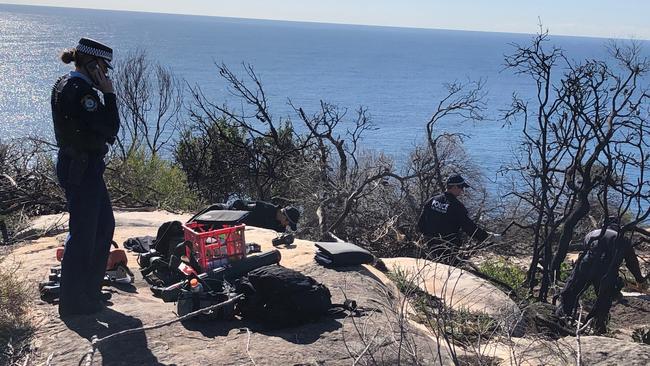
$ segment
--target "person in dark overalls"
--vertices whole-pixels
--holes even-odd
[[[456,265],[460,263],[459,250],[462,244],[462,231],[472,239],[478,242],[482,242],[492,235],[494,239],[499,239],[501,235],[488,232],[479,227],[469,218],[467,209],[458,199],[469,186],[461,175],[451,175],[446,182],[446,191],[429,199],[424,205],[418,220],[418,229],[423,235],[427,243],[428,257],[446,264]]]
[[[634,249],[630,240],[618,232],[620,226],[618,217],[609,217],[604,224],[605,230],[601,229],[594,230],[587,234],[584,240],[586,250],[579,256],[574,268],[561,292],[555,314],[560,317],[572,317],[577,309],[578,301],[581,295],[590,285],[594,286],[597,296],[595,304],[585,319],[585,322],[593,318],[593,328],[595,333],[605,333],[610,308],[614,299],[621,288],[618,272],[623,260],[639,285],[645,286],[647,281],[642,275]]]
[[[59,311],[60,316],[94,313],[103,309],[103,295],[101,291],[115,225],[111,203],[103,176],[105,168],[104,157],[108,150],[108,145],[114,143],[120,126],[116,97],[111,80],[107,76],[113,54],[111,48],[94,40],[82,38],[74,49],[64,51],[60,59],[67,64],[74,62],[75,70],[59,78],[53,87],[51,101],[55,138],[59,148],[56,167],[57,177],[66,197],[69,216],[69,235],[65,245],[61,268]]]
[[[240,222],[246,225],[274,230],[279,233],[284,233],[289,226],[292,231],[296,231],[298,222],[300,218],[300,211],[296,208],[292,206],[281,207],[265,201],[251,201],[238,199],[230,204],[224,203],[215,203],[205,208],[196,214],[189,220],[190,222],[208,211],[225,210],[247,211],[250,213]]]
[[[297,224],[300,218],[300,213],[298,209],[292,206],[288,206],[283,208],[268,202],[260,201],[254,201],[236,200],[228,207],[233,210],[250,211],[249,215],[244,219],[244,223],[247,225],[275,230],[277,232],[285,232],[287,227],[290,227],[293,231],[297,230]]]

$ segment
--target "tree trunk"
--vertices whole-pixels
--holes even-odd
[[[589,213],[590,209],[587,192],[581,191],[579,194],[578,204],[568,216],[563,228],[556,253],[553,259],[552,265],[553,281],[557,280],[560,275],[561,264],[566,257],[573,232],[579,221]]]
[[[0,220],[0,232],[2,236],[3,242],[4,244],[8,244],[9,242],[9,236],[7,228],[4,220]]]
[[[552,241],[547,232],[546,238],[543,243],[544,247],[544,251],[542,267],[543,267],[542,274],[542,279],[538,299],[543,302],[547,302],[548,295],[548,291],[551,283],[551,276],[552,270],[551,266],[552,258]]]

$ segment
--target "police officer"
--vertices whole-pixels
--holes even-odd
[[[573,270],[560,294],[560,300],[556,310],[556,315],[563,317],[571,317],[575,312],[580,295],[592,284],[597,294],[596,302],[585,320],[594,319],[593,329],[597,333],[605,333],[608,314],[615,296],[622,287],[618,274],[619,268],[623,260],[639,285],[646,286],[648,281],[642,275],[637,258],[630,240],[619,233],[620,222],[618,217],[608,217],[603,224],[604,229],[597,229],[587,234],[584,240],[585,250],[579,257]]]
[[[67,64],[74,62],[75,70],[59,78],[53,87],[51,101],[55,138],[59,148],[56,169],[58,180],[65,193],[69,215],[69,234],[61,266],[61,287],[58,313],[62,316],[93,313],[103,309],[101,289],[114,230],[115,222],[107,189],[103,177],[105,167],[103,158],[108,151],[108,145],[115,141],[120,122],[113,85],[107,74],[111,66],[113,52],[110,47],[88,38],[81,38],[75,48],[64,51],[60,59]]]
[[[292,206],[282,207],[263,201],[255,201],[235,200],[229,208],[235,210],[250,211],[249,215],[244,219],[244,223],[247,225],[275,230],[277,232],[285,232],[287,227],[290,227],[293,231],[297,230],[297,224],[300,218],[300,213],[298,209]]]
[[[450,175],[446,182],[446,191],[429,199],[424,205],[418,221],[418,229],[425,237],[429,251],[428,256],[444,263],[455,265],[459,263],[459,256],[458,251],[462,243],[461,231],[476,241],[481,242],[485,240],[491,235],[495,238],[499,238],[499,234],[489,233],[477,226],[468,216],[468,212],[464,205],[458,199],[469,186],[461,175]]]

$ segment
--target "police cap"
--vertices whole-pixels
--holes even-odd
[[[453,186],[459,186],[463,188],[467,188],[470,187],[465,181],[463,177],[459,174],[455,174],[448,177],[446,184],[448,187]]]
[[[87,38],[81,38],[76,48],[77,51],[86,54],[101,58],[106,62],[107,66],[111,69],[113,68],[110,63],[113,57],[113,49],[97,41]]]
[[[297,228],[297,224],[299,220],[300,216],[300,211],[296,208],[292,206],[288,206],[281,210],[282,211],[288,219],[290,228],[295,231]]]

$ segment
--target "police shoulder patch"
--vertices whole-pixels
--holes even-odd
[[[84,109],[89,112],[93,112],[97,110],[98,106],[98,101],[91,95],[85,95],[81,100],[81,104]]]

